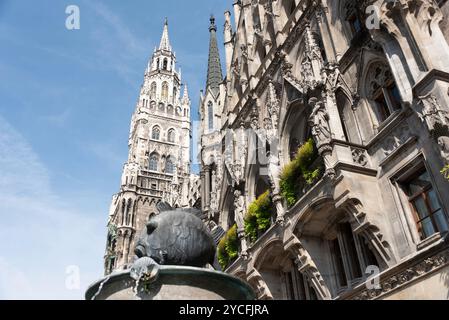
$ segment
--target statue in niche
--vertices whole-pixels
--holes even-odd
[[[318,147],[330,143],[331,139],[331,132],[329,124],[329,116],[325,108],[324,103],[320,101],[316,98],[312,98],[308,101],[312,108],[312,112],[309,119],[309,123],[312,129],[312,135],[316,138]]]
[[[445,136],[442,136],[438,138],[438,144],[440,148],[441,154],[442,157],[445,162],[446,165],[449,165],[449,137]]]
[[[236,190],[234,192],[234,209],[235,217],[238,229],[241,230],[244,228],[245,202],[244,197],[241,192],[242,191]]]
[[[280,172],[281,171],[280,166],[280,160],[278,156],[273,152],[269,152],[268,155],[268,171],[269,177],[272,187],[272,192],[275,196],[276,195],[280,194],[280,186],[279,182]]]

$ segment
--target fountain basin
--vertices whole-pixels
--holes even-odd
[[[123,271],[114,273],[98,281],[89,287],[85,295],[86,300],[255,300],[255,295],[251,287],[245,282],[240,279],[225,273],[201,268],[178,266],[159,266],[157,276],[154,281],[145,283],[140,282],[137,284],[135,280],[130,276],[130,270]]]

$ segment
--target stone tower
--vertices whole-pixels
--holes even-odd
[[[220,130],[222,126],[221,119],[222,110],[225,96],[225,88],[223,82],[222,68],[217,41],[215,18],[212,16],[210,20],[209,33],[210,31],[209,51],[207,77],[206,90],[201,94],[200,105],[201,127],[200,133],[201,141],[200,151],[201,149],[201,170],[202,210],[212,221],[218,210],[218,201],[220,186],[223,174],[222,175],[221,142],[222,138]]]
[[[159,48],[155,49],[144,73],[144,78],[136,108],[132,117],[129,139],[129,154],[128,159],[124,166],[119,193],[113,196],[109,216],[107,246],[104,259],[105,275],[117,269],[125,269],[132,263],[134,242],[150,217],[157,214],[156,204],[161,201],[167,202],[174,207],[185,207],[192,206],[198,197],[198,177],[190,173],[190,146],[191,132],[190,109],[191,104],[186,84],[182,91],[181,72],[176,70],[176,57],[170,44],[167,19],[164,26]]]

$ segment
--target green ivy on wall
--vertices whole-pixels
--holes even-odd
[[[227,232],[223,238],[220,241],[217,247],[217,259],[223,270],[227,269],[226,268],[232,261],[238,257],[238,247],[239,247],[237,231],[237,225],[233,225]]]
[[[311,137],[307,142],[300,147],[294,159],[282,169],[280,180],[280,184],[281,194],[286,201],[289,207],[293,206],[298,200],[303,187],[311,186],[317,182],[322,173],[322,168],[321,164],[317,165],[316,163],[319,156],[313,139]]]
[[[244,220],[245,233],[248,238],[254,243],[257,239],[259,234],[263,233],[270,227],[271,223],[271,219],[273,212],[273,203],[268,190],[257,198],[254,202],[249,205],[247,213]]]

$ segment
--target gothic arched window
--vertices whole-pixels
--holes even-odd
[[[169,129],[168,136],[168,142],[174,143],[175,141],[175,132],[172,128],[170,131]]]
[[[209,130],[213,130],[214,126],[214,117],[213,106],[212,102],[209,101],[208,106],[208,124]]]
[[[168,60],[165,58],[163,62],[163,68],[164,70],[168,70]]]
[[[173,174],[174,172],[174,164],[171,158],[169,158],[166,160],[165,173],[169,174]]]
[[[340,9],[342,19],[344,23],[344,26],[347,32],[346,33],[350,40],[365,29],[364,22],[363,24],[364,19],[358,5],[355,1],[351,0],[343,1],[342,0]]]
[[[160,128],[157,126],[155,126],[152,131],[152,139],[155,140],[159,140],[160,138]]]
[[[150,99],[156,99],[157,86],[156,82],[152,82],[150,89]]]
[[[375,105],[375,109],[374,111],[378,120],[379,124],[383,122],[393,113],[401,108],[401,97],[388,64],[383,62],[378,62],[371,66],[367,74],[367,82],[366,82],[368,93],[368,97]]]
[[[162,87],[162,89],[161,98],[166,101],[168,100],[168,92],[169,88],[167,87],[169,87],[167,82],[163,82]]]
[[[357,131],[357,125],[356,120],[350,99],[347,96],[340,88],[336,92],[336,101],[341,121],[344,135],[346,141],[356,143],[360,143],[360,138]]]
[[[157,171],[158,170],[158,166],[159,156],[155,153],[154,153],[150,156],[149,165],[149,170],[153,171]]]

